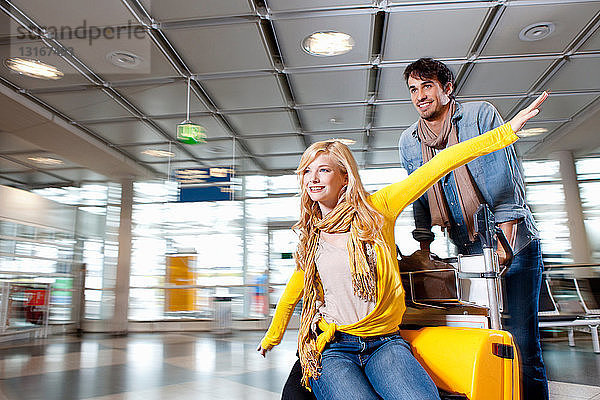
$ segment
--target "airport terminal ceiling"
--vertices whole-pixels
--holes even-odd
[[[516,146],[523,159],[545,159],[558,150],[571,150],[578,158],[600,153],[600,1],[541,0],[477,1],[243,0],[112,0],[108,1],[76,0],[0,0],[0,184],[28,189],[40,187],[133,179],[164,178],[171,170],[235,166],[236,174],[287,174],[296,167],[302,151],[313,142],[334,137],[348,139],[359,164],[364,168],[398,167],[397,141],[401,132],[417,118],[401,75],[407,63],[428,55],[446,61],[457,75],[457,98],[462,101],[489,100],[508,118],[543,89],[553,91],[541,115],[528,125],[529,132]],[[346,53],[330,56],[309,54],[309,35],[320,32],[345,33]],[[40,79],[14,73],[7,67],[17,58],[41,61],[57,68],[61,79]],[[193,145],[177,142],[176,126],[187,118],[187,84],[190,77],[189,118],[206,129],[207,143]]]

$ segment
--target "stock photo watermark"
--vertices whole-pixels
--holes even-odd
[[[146,28],[130,20],[126,24],[103,26],[91,23],[85,19],[81,23],[74,25],[27,27],[13,22],[11,28],[10,57],[15,58],[21,58],[58,67],[62,65],[80,62],[94,71],[103,74],[146,74],[151,72],[151,65],[150,61],[152,43]],[[65,67],[64,74],[77,73],[77,69]]]

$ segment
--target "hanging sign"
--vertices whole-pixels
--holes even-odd
[[[183,202],[216,201],[230,200],[233,194],[233,188],[232,183],[233,171],[228,168],[188,168],[186,169],[178,169],[173,172],[173,179],[179,182],[180,187],[178,201]]]
[[[177,140],[182,143],[187,144],[193,144],[206,143],[206,130],[201,125],[195,124],[188,120],[187,120],[177,125]]]

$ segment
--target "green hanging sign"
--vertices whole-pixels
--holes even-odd
[[[205,129],[201,125],[195,124],[188,120],[187,120],[177,125],[177,140],[182,143],[187,144],[193,144],[206,143],[206,133]]]

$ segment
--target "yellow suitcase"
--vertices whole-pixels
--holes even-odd
[[[464,328],[440,326],[441,327],[427,327],[416,330],[402,330],[401,334],[411,345],[415,356],[433,379],[437,387],[451,394],[458,395],[449,398],[466,398],[470,400],[520,400],[520,371],[518,354],[511,335],[505,331],[486,329]]]

